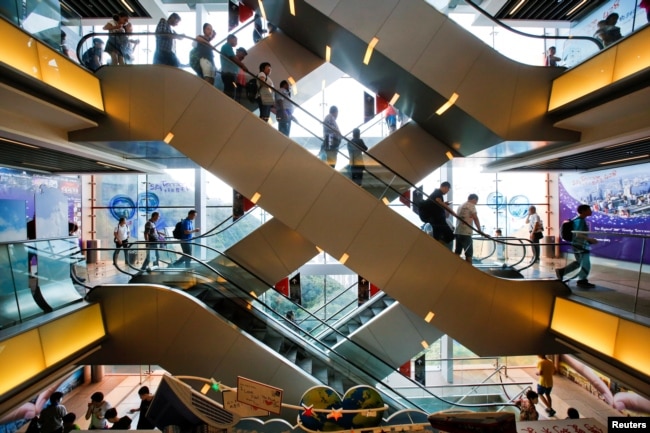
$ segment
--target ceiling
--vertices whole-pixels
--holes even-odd
[[[74,16],[82,18],[102,18],[109,19],[115,14],[121,11],[127,11],[130,17],[137,18],[151,18],[151,16],[138,0],[60,0],[61,9],[64,16]],[[125,7],[125,1],[130,7]]]
[[[507,0],[495,15],[495,18],[502,20],[515,19],[513,20],[560,21],[579,21],[593,10],[608,0],[591,0],[586,2],[583,0],[522,0]],[[510,12],[517,8],[515,12]]]

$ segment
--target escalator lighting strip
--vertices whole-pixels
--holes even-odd
[[[329,63],[331,58],[331,47],[328,45],[326,45],[325,54],[325,61]]]
[[[568,17],[578,10],[580,8],[585,4],[587,0],[582,0],[582,2],[578,4],[568,12],[567,12],[566,16]]]
[[[432,311],[428,312],[424,319],[429,324],[435,315]]]
[[[379,41],[377,37],[373,37],[371,41],[369,42],[363,61],[364,65],[368,65],[373,52],[375,47]]]
[[[401,96],[397,93],[395,93],[389,102],[389,105],[394,105],[400,97]]]
[[[200,394],[206,395],[209,391],[211,389],[211,385],[206,383],[207,384],[204,384],[200,391],[202,393]]]
[[[264,21],[268,21],[267,18],[265,10],[263,5],[263,1],[262,0],[258,0],[259,9]]]
[[[600,162],[599,165],[607,165],[612,164],[629,161],[632,160],[648,158],[650,157],[650,154],[643,154],[645,155],[640,155],[632,157],[624,158],[616,160],[608,161],[604,162]]]
[[[454,156],[453,155],[450,151],[447,151],[445,154],[449,160],[452,160]]]
[[[341,264],[345,264],[349,258],[349,255],[346,253],[344,253],[339,260],[339,261]]]
[[[454,105],[457,100],[459,96],[458,94],[454,92],[447,102],[442,105],[436,112],[437,115],[441,115],[446,111],[452,106]]]
[[[429,348],[429,344],[425,341],[427,340],[422,340],[421,344],[424,349],[428,349]]]
[[[513,9],[512,8],[508,14],[510,16],[515,14],[523,5],[526,1],[527,0],[520,0],[520,1]]]
[[[387,197],[383,197],[382,200],[382,201],[385,205],[389,205],[390,202],[389,201]]]
[[[165,137],[163,141],[167,144],[169,144],[172,140],[174,138],[174,134],[171,132],[169,132]]]
[[[290,13],[292,16],[296,16],[295,9],[295,4],[294,0],[289,0],[289,5]]]
[[[257,193],[256,191],[250,200],[253,204],[257,204],[257,203],[261,197],[261,195],[258,191]]]

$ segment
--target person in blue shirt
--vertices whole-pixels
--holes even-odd
[[[198,233],[200,229],[194,227],[194,220],[197,214],[196,210],[190,210],[186,218],[182,222],[182,228],[181,241],[180,245],[182,250],[185,255],[181,256],[174,264],[174,266],[184,265],[186,267],[190,267],[192,252],[192,244],[191,242],[194,237],[194,233]]]

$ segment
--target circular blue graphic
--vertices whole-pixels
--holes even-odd
[[[520,218],[527,216],[529,207],[530,207],[530,202],[527,196],[521,195],[517,195],[512,197],[509,202],[508,211],[513,217]]]
[[[494,210],[502,209],[506,204],[506,200],[504,195],[500,193],[496,192],[491,192],[488,196],[486,201],[488,207]]]
[[[129,220],[133,218],[136,211],[136,207],[134,201],[130,197],[123,195],[117,195],[112,198],[109,202],[109,207],[111,215],[117,220],[123,217]]]
[[[145,210],[147,214],[148,214],[156,210],[159,206],[160,201],[156,193],[148,192],[146,193],[140,193],[138,196],[138,207]]]

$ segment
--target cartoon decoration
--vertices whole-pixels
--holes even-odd
[[[365,429],[379,426],[381,424],[383,412],[388,409],[378,391],[368,386],[359,385],[348,390],[342,399],[334,389],[324,386],[319,386],[308,389],[303,395],[300,403],[303,409],[298,418],[298,423],[306,431],[336,431],[360,428]]]

